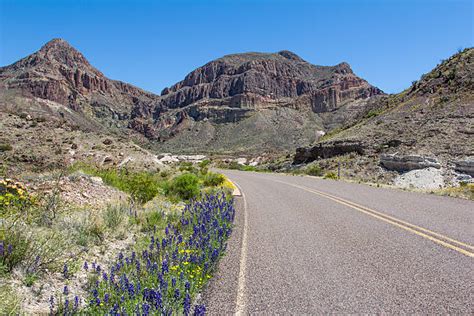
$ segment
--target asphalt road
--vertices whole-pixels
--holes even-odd
[[[474,202],[465,200],[372,187],[365,185],[304,177],[233,171],[221,171],[242,189],[243,196],[237,199],[236,227],[229,241],[227,254],[220,263],[218,271],[203,296],[209,315],[235,314],[299,314],[344,313],[447,313],[474,314]]]

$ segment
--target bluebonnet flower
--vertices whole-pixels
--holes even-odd
[[[175,289],[174,294],[175,299],[178,300],[180,297],[180,293],[179,289]]]
[[[3,257],[4,255],[4,242],[2,241],[0,241],[0,256]]]
[[[7,248],[7,253],[10,255],[13,251],[13,247],[10,243]]]
[[[49,303],[50,310],[50,314],[52,315],[54,310],[54,300],[53,296],[50,296]]]
[[[168,272],[169,270],[168,262],[165,258],[162,263],[162,273],[164,274]]]
[[[78,309],[79,303],[79,297],[77,296],[76,295],[74,301],[74,305],[73,309],[76,310]]]
[[[64,286],[63,293],[64,295],[68,295],[69,293],[69,291],[67,286],[68,285]]]
[[[194,311],[194,315],[197,316],[205,315],[206,310],[205,305],[196,305]]]
[[[83,266],[84,270],[88,271],[88,265],[87,261],[85,261]]]
[[[191,299],[189,293],[186,293],[183,304],[184,315],[188,316],[191,308]]]
[[[69,275],[68,271],[68,267],[67,264],[64,264],[63,269],[63,274],[64,278],[68,279]]]
[[[142,306],[143,314],[141,314],[145,316],[149,315],[150,309],[150,305],[146,304],[148,303],[143,303]]]
[[[109,301],[109,295],[107,292],[104,296],[104,302],[106,305]]]

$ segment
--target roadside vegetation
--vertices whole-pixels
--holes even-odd
[[[103,168],[84,163],[76,164],[65,170],[45,175],[27,175],[22,180],[0,177],[0,300],[0,314],[84,314],[126,314],[171,313],[176,314],[203,313],[206,307],[194,306],[196,294],[202,291],[213,272],[218,259],[224,252],[226,241],[231,231],[234,212],[231,194],[232,186],[224,176],[208,171],[209,162],[204,162],[196,165],[185,163],[154,171],[130,170],[114,168]],[[91,187],[99,192],[93,196],[83,187]],[[99,199],[105,199],[107,204],[99,203]]]

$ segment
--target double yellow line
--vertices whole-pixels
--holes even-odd
[[[474,259],[474,246],[461,242],[446,236],[407,222],[386,214],[377,211],[336,196],[317,190],[298,185],[276,180],[275,181],[301,189],[326,198],[338,203],[352,208],[358,211],[405,230],[432,241],[440,245],[465,255]]]

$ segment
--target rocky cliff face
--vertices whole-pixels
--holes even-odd
[[[243,97],[228,100],[227,104],[237,107],[253,107],[289,98],[296,99],[304,95],[309,97],[310,105],[315,112],[324,112],[334,110],[341,104],[348,100],[364,99],[374,95],[381,94],[381,91],[355,75],[347,63],[342,63],[333,67],[317,66],[308,63],[293,53],[286,51],[273,54],[253,53],[230,55],[211,62],[195,70],[187,75],[183,81],[163,90],[160,105],[165,108],[183,107],[203,99],[226,99],[238,96]]]
[[[183,81],[163,90],[160,97],[125,83],[109,79],[91,65],[82,54],[59,38],[47,43],[37,52],[11,65],[0,68],[0,95],[19,95],[29,98],[37,98],[54,102],[108,129],[113,126],[127,132],[137,132],[168,150],[175,149],[197,151],[208,150],[231,151],[251,148],[255,151],[266,149],[289,149],[316,140],[318,130],[326,130],[337,127],[364,109],[371,96],[381,95],[382,91],[356,76],[346,62],[333,66],[318,66],[308,63],[292,52],[286,51],[275,53],[250,53],[229,55],[210,62],[188,74]],[[228,130],[234,130],[234,135],[228,135]]]

